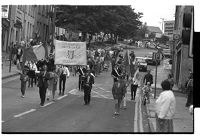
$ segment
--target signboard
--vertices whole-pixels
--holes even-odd
[[[86,46],[86,43],[84,42],[68,42],[64,41],[54,40],[55,50],[55,64],[68,65],[87,65]]]
[[[9,6],[7,5],[2,5],[2,18],[8,18],[9,8]]]
[[[153,52],[153,54],[152,58],[155,60],[161,60],[162,56],[163,55],[159,53]]]
[[[145,34],[145,38],[148,38],[148,34]]]

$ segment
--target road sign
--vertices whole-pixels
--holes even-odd
[[[158,52],[153,52],[153,54],[152,58],[155,60],[161,60],[162,59],[162,55]]]

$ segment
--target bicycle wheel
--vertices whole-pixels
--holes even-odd
[[[146,105],[146,97],[144,97],[143,100],[143,105]]]

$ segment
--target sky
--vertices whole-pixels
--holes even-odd
[[[161,28],[162,24],[162,20],[159,18],[163,18],[166,20],[175,20],[174,16],[175,12],[175,9],[176,5],[194,5],[195,11],[195,29],[200,32],[200,25],[196,25],[200,23],[200,4],[199,0],[31,0],[33,1],[25,0],[2,0],[1,3],[4,4],[4,3],[15,4],[42,4],[46,5],[47,4],[59,4],[78,5],[131,5],[133,9],[134,8],[136,12],[141,12],[144,14],[142,18],[141,19],[142,22],[147,22],[147,25],[152,26],[157,26]]]

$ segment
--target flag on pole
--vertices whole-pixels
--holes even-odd
[[[24,49],[23,58],[22,65],[20,69],[18,70],[23,70],[24,66],[25,63],[29,61],[32,61],[36,63],[39,59],[40,60],[45,59],[48,55],[48,51],[47,46],[43,45],[34,45],[36,46],[32,46],[28,48]]]
[[[125,64],[126,71],[128,74],[129,76],[130,74],[130,62],[129,53],[130,52],[126,51],[124,59],[124,66]]]

